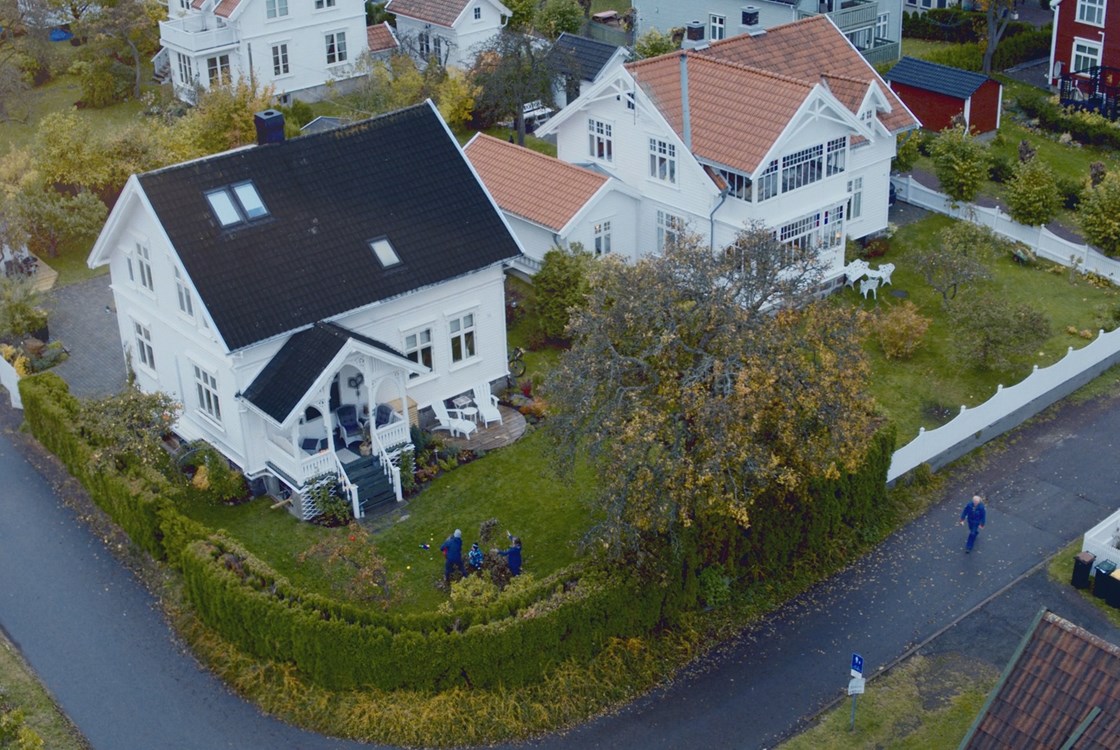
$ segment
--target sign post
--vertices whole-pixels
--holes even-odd
[[[852,654],[850,673],[851,679],[848,685],[848,693],[852,698],[852,704],[849,731],[854,731],[854,725],[856,709],[856,704],[858,695],[863,694],[865,687],[865,680],[862,675],[863,669],[863,657],[857,653]]]

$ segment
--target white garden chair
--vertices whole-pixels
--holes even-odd
[[[891,279],[891,275],[895,269],[895,265],[891,263],[880,264],[877,270],[881,285],[883,286],[892,284]]]
[[[432,408],[437,420],[438,424],[432,431],[447,430],[453,436],[460,436],[470,440],[470,434],[477,430],[475,423],[468,419],[463,418],[461,410],[449,410],[443,402],[438,399],[432,403]]]
[[[845,285],[849,287],[854,287],[855,282],[859,280],[866,275],[870,267],[866,261],[857,258],[847,265],[844,269],[846,280]]]
[[[490,422],[495,421],[503,425],[503,419],[498,405],[500,400],[491,392],[490,388],[486,383],[474,386],[473,393],[473,399],[475,404],[478,409],[478,416],[483,422],[485,426],[489,426]]]
[[[877,289],[880,284],[880,279],[876,277],[860,280],[860,292],[865,299],[866,299],[870,293],[877,301]]]

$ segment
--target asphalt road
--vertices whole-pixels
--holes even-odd
[[[988,453],[987,466],[961,474],[946,486],[943,501],[850,568],[807,592],[671,683],[620,712],[566,733],[528,744],[541,748],[765,748],[801,726],[805,719],[843,694],[851,652],[861,652],[868,677],[912,650],[970,652],[1001,667],[1041,605],[1119,643],[1120,635],[1064,587],[1048,583],[1037,565],[1117,508],[1120,472],[1113,435],[1120,413],[1120,398],[1065,407],[1057,416],[1022,429],[1005,451]],[[104,750],[163,748],[321,748],[372,747],[314,736],[273,720],[230,693],[174,641],[148,593],[60,503],[45,479],[0,435],[0,482],[4,498],[0,515],[0,622],[93,745]],[[962,553],[966,532],[955,523],[962,505],[976,490],[988,495],[988,523],[972,555]]]

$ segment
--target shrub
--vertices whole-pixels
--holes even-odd
[[[1106,176],[1097,187],[1086,191],[1079,210],[1081,226],[1088,241],[1110,256],[1120,254],[1120,178],[1114,173]]]
[[[911,171],[920,154],[919,147],[922,138],[913,130],[901,136],[897,148],[896,155],[892,162],[892,171],[900,173],[906,173]]]
[[[731,579],[722,565],[718,564],[706,566],[699,574],[699,593],[701,601],[709,607],[719,607],[729,602],[731,597]]]
[[[1009,213],[1014,220],[1024,225],[1033,226],[1042,225],[1054,218],[1057,213],[1062,196],[1058,191],[1054,173],[1047,164],[1040,159],[1035,158],[1017,164],[1014,168],[1014,177],[1009,185],[1008,195]]]
[[[874,326],[875,335],[887,359],[909,359],[920,346],[927,330],[932,321],[927,317],[920,314],[916,305],[909,300],[893,307],[887,312],[878,316]]]
[[[563,339],[572,309],[582,308],[588,289],[588,276],[592,255],[585,251],[579,243],[573,243],[570,249],[554,248],[546,252],[540,270],[534,275],[535,307],[539,319],[540,331],[547,339]]]
[[[1069,210],[1076,210],[1080,204],[1084,193],[1085,187],[1083,183],[1075,179],[1058,176],[1055,179],[1055,188],[1064,207]]]
[[[47,323],[47,313],[39,307],[40,296],[29,279],[21,277],[0,277],[0,338],[14,342],[43,328]]]
[[[969,202],[974,199],[988,173],[988,149],[968,134],[962,126],[941,131],[931,148],[931,155],[934,162],[935,171],[943,190],[954,202]]]
[[[954,354],[960,362],[981,369],[1007,368],[1015,361],[1034,351],[1038,343],[1048,337],[1050,332],[1049,323],[1043,314],[1027,304],[1014,306],[999,302],[987,295],[978,295],[963,303],[954,304],[950,311],[950,319],[958,334],[959,347]]]
[[[989,172],[989,177],[993,182],[1002,183],[1010,182],[1015,173],[1016,163],[1008,156],[1001,154],[992,154],[990,157]]]

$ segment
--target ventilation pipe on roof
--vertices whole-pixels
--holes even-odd
[[[680,81],[682,113],[682,121],[683,139],[686,147],[691,152],[691,129],[689,99],[688,76],[688,54],[683,52],[679,55],[680,65]]]
[[[285,138],[284,131],[285,123],[283,113],[273,109],[269,109],[254,114],[254,121],[257,137],[257,143],[262,146],[267,144],[284,142]]]

